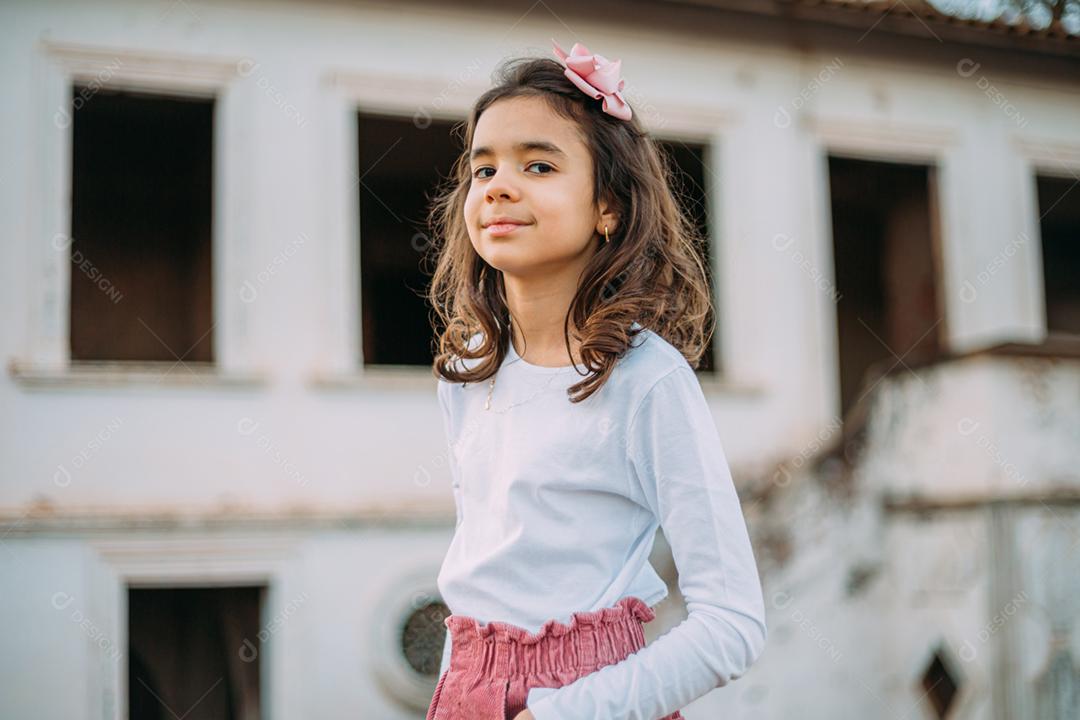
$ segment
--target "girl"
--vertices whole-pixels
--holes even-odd
[[[451,612],[439,680],[427,713],[428,720],[569,720],[682,718],[680,707],[744,674],[762,651],[766,638],[762,591],[742,512],[713,419],[694,371],[712,332],[712,310],[699,239],[673,196],[671,171],[621,95],[620,66],[576,43],[568,55],[555,45],[556,60],[520,57],[503,66],[497,84],[478,99],[466,124],[465,150],[430,215],[440,245],[429,297],[444,326],[434,367],[448,442],[457,526],[438,578],[439,591]],[[658,524],[670,544],[689,617],[646,647],[642,628],[668,589],[647,560]]]

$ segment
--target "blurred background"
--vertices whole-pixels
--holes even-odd
[[[622,59],[627,98],[679,169],[684,201],[705,232],[718,329],[698,374],[732,467],[759,561],[769,617],[770,644],[748,675],[690,705],[686,718],[1058,720],[1080,717],[1080,39],[1080,3],[806,0],[464,3],[251,0],[69,3],[7,0],[0,5],[0,46],[6,102],[0,105],[0,349],[0,719],[422,719],[434,687],[446,627],[435,579],[455,523],[445,440],[431,372],[433,329],[423,294],[431,268],[426,203],[462,148],[456,129],[502,59],[521,54],[552,57],[550,38]],[[646,632],[651,640],[686,617],[674,566],[660,532],[652,560],[672,588]]]

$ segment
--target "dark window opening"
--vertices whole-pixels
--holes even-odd
[[[1080,233],[1080,182],[1075,179],[1039,176],[1037,184],[1044,276],[1046,321],[1048,332],[1055,333],[1080,334]]]
[[[691,219],[704,241],[701,258],[705,269],[709,290],[714,302],[716,297],[710,247],[708,242],[710,225],[708,195],[710,188],[706,162],[710,161],[709,146],[675,140],[657,140],[658,144],[668,156],[675,172],[675,184],[673,188],[683,209]],[[697,368],[698,372],[718,372],[714,350],[715,333],[709,341]]]
[[[935,717],[943,720],[947,717],[959,691],[959,687],[956,674],[952,669],[941,648],[939,648],[928,665],[921,679],[920,689],[932,708]]]
[[[435,121],[420,127],[410,119],[358,113],[360,245],[360,286],[362,355],[364,364],[430,365],[433,359],[429,308],[423,296],[431,272],[421,266],[429,244],[427,221],[428,202],[439,183],[447,177],[462,148],[460,138],[453,134],[455,122]],[[677,141],[658,141],[673,162],[680,188],[679,198],[704,237],[708,238],[706,166],[708,146]],[[714,371],[714,355],[710,342],[698,370]],[[706,242],[703,259],[711,288],[712,270]]]
[[[836,303],[842,412],[846,413],[870,392],[884,373],[901,371],[940,355],[944,333],[944,318],[938,285],[940,274],[937,233],[935,175],[932,167],[829,157],[829,167],[836,288]]]
[[[261,610],[265,587],[224,587],[220,588],[198,588],[128,589],[128,707],[130,720],[165,720],[182,716],[186,720],[252,720],[260,717],[260,651],[265,633],[261,631]]]
[[[53,239],[55,248],[70,255],[70,350],[72,360],[212,362],[211,245],[212,144],[213,100],[176,98],[75,86],[73,94],[73,134],[71,239]]]
[[[422,263],[430,245],[427,223],[428,204],[440,182],[448,176],[461,150],[461,140],[451,134],[453,122],[433,121],[420,127],[410,119],[358,114],[360,172],[357,180],[360,220],[360,290],[363,364],[430,365],[434,358],[429,306],[424,297],[430,278]]]

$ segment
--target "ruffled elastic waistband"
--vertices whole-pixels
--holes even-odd
[[[452,638],[450,669],[489,679],[541,674],[549,681],[557,677],[566,679],[610,663],[617,662],[645,645],[644,624],[655,618],[655,613],[640,597],[628,596],[621,599],[612,607],[572,613],[569,622],[563,623],[554,618],[547,621],[535,633],[509,622],[495,621],[484,623],[470,616],[452,614],[443,620]]]
[[[580,625],[595,625],[620,621],[632,616],[645,624],[655,618],[655,611],[637,596],[627,596],[620,599],[615,606],[603,608],[593,611],[581,611],[572,613],[569,623],[563,623],[554,618],[546,621],[542,627],[534,633],[514,624],[500,621],[491,621],[483,624],[478,619],[463,615],[451,614],[444,619],[444,624],[455,637],[464,632],[472,631],[481,638],[495,637],[512,640],[521,644],[535,644],[547,637],[560,637],[576,630]]]

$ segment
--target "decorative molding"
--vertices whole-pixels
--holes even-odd
[[[40,43],[42,51],[59,65],[67,75],[81,80],[98,79],[104,86],[143,86],[150,91],[166,89],[171,93],[182,89],[203,90],[203,94],[212,94],[234,79],[245,76],[254,65],[253,59],[242,57],[211,57],[172,53],[135,48],[103,46],[45,40]]]
[[[1036,169],[1039,174],[1058,174],[1066,178],[1070,177],[1075,178],[1080,174],[1080,145],[1075,144],[1052,138],[1037,138],[1033,136],[1015,134],[1012,139],[1013,144],[1017,151]]]
[[[408,392],[432,393],[437,386],[437,380],[427,367],[421,368],[405,365],[389,365],[374,367],[362,367],[353,372],[320,372],[309,376],[307,385],[313,390],[326,391],[336,391],[340,390],[351,391],[383,391],[390,390]]]
[[[25,388],[65,388],[144,387],[211,387],[215,389],[242,388],[258,388],[268,384],[268,378],[264,375],[253,373],[225,372],[212,363],[178,362],[97,362],[77,361],[65,366],[32,363],[13,360],[8,363],[9,376],[19,385]]]
[[[371,503],[345,510],[321,511],[316,509],[300,512],[257,510],[229,512],[215,508],[183,510],[170,510],[139,508],[123,509],[116,508],[84,509],[75,512],[59,507],[47,511],[35,509],[20,512],[14,508],[0,509],[0,535],[6,540],[43,535],[83,536],[110,533],[166,532],[172,534],[189,534],[236,532],[263,532],[274,533],[330,530],[345,531],[375,528],[436,528],[453,527],[455,520],[454,508],[447,502],[424,502],[401,500],[390,500],[382,503]]]
[[[830,153],[842,153],[878,159],[888,156],[909,160],[915,158],[932,161],[938,159],[946,149],[959,144],[960,134],[958,130],[944,126],[888,123],[870,120],[855,120],[812,113],[808,113],[801,118],[802,127],[816,136],[821,144],[825,145]]]
[[[746,115],[743,111],[732,108],[714,108],[701,105],[690,105],[665,100],[660,103],[664,110],[650,111],[653,106],[650,102],[637,109],[640,119],[646,130],[661,139],[681,139],[704,142],[715,145],[720,141],[720,134],[744,121]]]
[[[204,586],[215,582],[232,586],[250,584],[269,585],[294,550],[295,542],[276,534],[260,538],[219,536],[201,538],[171,537],[167,539],[134,537],[122,540],[88,540],[87,544],[109,568],[123,585],[151,586],[162,585],[173,587],[187,583]]]
[[[430,117],[449,120],[463,120],[477,97],[488,89],[488,84],[471,81],[415,75],[392,74],[349,69],[335,69],[324,73],[321,84],[329,88],[345,101],[356,105],[358,110],[410,117],[421,111],[426,111]]]
[[[1080,477],[1072,478],[1060,478],[1053,480],[1043,489],[1034,491],[1006,492],[947,493],[932,495],[921,493],[887,493],[882,496],[882,509],[887,513],[921,514],[960,511],[982,511],[990,508],[1007,506],[1045,508],[1052,506],[1066,507],[1080,505]]]

